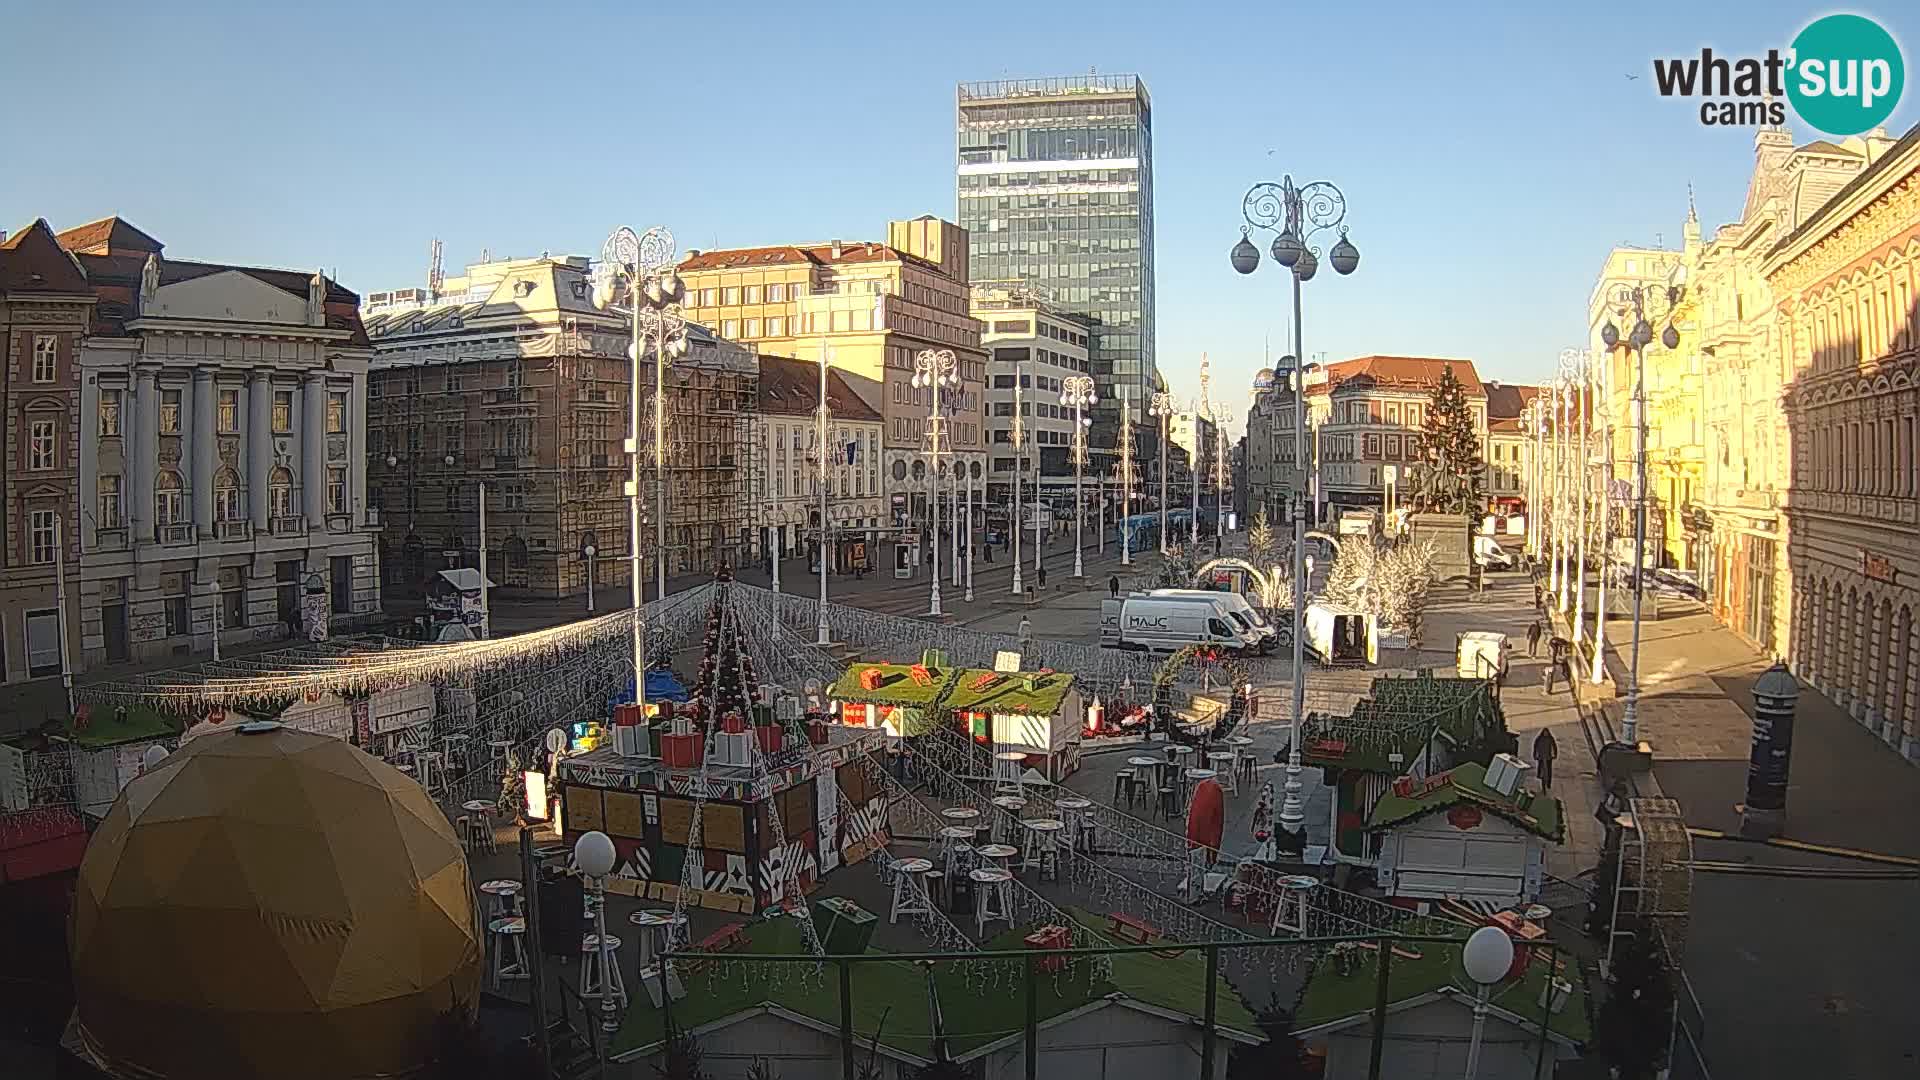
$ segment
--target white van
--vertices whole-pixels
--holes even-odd
[[[1263,650],[1271,650],[1278,642],[1280,631],[1238,592],[1214,590],[1161,588],[1150,590],[1149,596],[1209,599],[1219,602],[1243,629],[1256,634],[1261,641]]]
[[[1181,597],[1158,597],[1146,594],[1133,594],[1122,600],[1102,600],[1102,644],[1125,649],[1171,653],[1192,644],[1214,644],[1239,655],[1257,651],[1263,639],[1243,627],[1217,600]]]
[[[1496,539],[1490,536],[1476,534],[1473,539],[1474,560],[1481,566],[1493,569],[1511,569],[1514,564],[1513,556],[1502,547]]]

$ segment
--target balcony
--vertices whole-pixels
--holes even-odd
[[[269,533],[274,536],[296,536],[303,535],[307,529],[306,518],[300,514],[287,514],[278,516],[269,516]]]
[[[101,550],[124,550],[128,545],[129,533],[127,528],[123,525],[97,528],[95,534],[95,548]]]
[[[157,526],[157,540],[160,544],[170,546],[192,545],[196,538],[196,529],[192,523],[162,523]]]
[[[243,518],[217,521],[214,525],[216,538],[221,541],[233,541],[250,539],[252,534],[251,522]]]

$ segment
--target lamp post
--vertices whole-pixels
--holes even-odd
[[[1017,596],[1023,595],[1021,548],[1023,525],[1021,517],[1021,479],[1025,470],[1026,452],[1024,439],[1025,426],[1022,414],[1022,382],[1025,378],[1023,365],[1017,364],[1014,391],[1014,405],[1010,436],[1013,454],[1013,494],[1009,528],[1011,534],[1012,572],[1011,593]]]
[[[1610,500],[1613,477],[1612,429],[1609,400],[1611,357],[1604,363],[1595,363],[1590,373],[1593,395],[1599,404],[1595,434],[1601,443],[1602,459],[1589,464],[1599,466],[1596,533],[1599,566],[1590,682],[1597,685],[1604,680],[1604,653],[1610,555]]]
[[[1555,484],[1554,543],[1555,553],[1553,582],[1557,609],[1564,615],[1567,610],[1567,588],[1570,568],[1568,564],[1570,549],[1567,539],[1571,516],[1567,511],[1569,488],[1567,481],[1567,444],[1570,433],[1570,398],[1566,368],[1566,359],[1563,353],[1559,371],[1554,381],[1556,414],[1555,431]]]
[[[575,844],[574,855],[576,865],[592,886],[594,896],[595,928],[601,968],[600,1004],[602,1029],[609,1033],[618,1031],[620,1024],[612,981],[614,955],[606,924],[606,880],[616,864],[616,852],[612,841],[604,832],[591,831],[582,834]]]
[[[587,577],[586,581],[587,593],[587,609],[589,613],[594,612],[595,606],[594,590],[595,580],[595,571],[594,560],[598,550],[594,544],[589,543],[582,548],[586,563]]]
[[[930,617],[943,616],[940,591],[939,534],[939,488],[940,460],[944,436],[941,403],[943,392],[959,384],[957,355],[949,349],[925,349],[916,354],[912,387],[929,389],[930,408],[927,449],[931,522],[930,539],[934,556],[930,578]]]
[[[1091,420],[1083,415],[1083,410],[1092,406],[1096,400],[1095,386],[1091,377],[1086,375],[1071,375],[1062,381],[1062,403],[1073,409],[1073,438],[1072,451],[1074,467],[1075,547],[1072,577],[1076,579],[1084,578],[1082,543],[1084,504],[1082,489],[1084,468],[1087,456],[1087,430]]]
[[[630,320],[629,371],[629,433],[624,446],[631,465],[628,483],[630,577],[633,608],[633,654],[637,705],[645,715],[644,557],[641,552],[641,366],[645,343],[650,339],[655,347],[655,379],[653,433],[656,492],[655,512],[658,595],[665,595],[664,368],[669,360],[684,356],[690,350],[678,302],[685,289],[674,270],[676,251],[671,231],[657,226],[640,235],[623,225],[607,238],[593,276],[592,301],[597,309],[619,313],[624,309]]]
[[[1465,1080],[1475,1080],[1483,1037],[1491,987],[1505,978],[1512,967],[1514,956],[1513,942],[1505,930],[1497,926],[1483,926],[1470,935],[1462,950],[1462,964],[1466,974],[1476,984],[1477,992],[1473,1007],[1473,1022],[1464,1075]],[[1552,993],[1550,972],[1547,994]]]
[[[1164,556],[1168,550],[1168,483],[1167,446],[1169,439],[1169,427],[1173,409],[1172,396],[1163,390],[1153,393],[1147,413],[1159,423],[1159,551]]]
[[[1581,643],[1584,618],[1584,588],[1587,545],[1587,479],[1585,472],[1588,456],[1588,427],[1590,423],[1590,407],[1585,391],[1589,355],[1584,350],[1572,350],[1562,356],[1569,361],[1569,393],[1578,428],[1569,432],[1569,491],[1573,501],[1574,533],[1570,546],[1572,551],[1570,587],[1573,611],[1570,631],[1572,644],[1577,647]]]
[[[1213,419],[1215,430],[1215,451],[1216,527],[1215,548],[1217,553],[1223,550],[1225,533],[1227,529],[1227,505],[1229,493],[1226,459],[1227,451],[1226,424],[1231,415],[1225,404],[1215,407]]]
[[[831,533],[828,521],[828,486],[830,463],[827,441],[829,412],[827,389],[829,367],[832,354],[831,345],[822,343],[819,364],[818,404],[816,410],[816,442],[819,461],[818,490],[819,537],[818,541],[819,589],[817,609],[816,644],[823,647],[831,644],[827,613],[827,603],[829,544]]]
[[[1635,375],[1631,418],[1635,435],[1634,487],[1635,544],[1633,558],[1633,623],[1629,679],[1623,713],[1622,740],[1629,748],[1637,748],[1637,710],[1640,686],[1638,680],[1641,632],[1647,514],[1647,428],[1645,376],[1646,372],[1645,349],[1655,339],[1650,320],[1667,322],[1658,339],[1668,351],[1679,346],[1679,334],[1671,319],[1683,292],[1680,286],[1666,286],[1649,289],[1641,287],[1623,288],[1614,297],[1615,312],[1623,317],[1631,312],[1634,321],[1626,339],[1635,352]],[[1602,343],[1611,351],[1621,342],[1619,329],[1610,321],[1601,328]]]
[[[965,463],[966,499],[964,542],[965,559],[964,572],[965,590],[964,599],[970,603],[974,600],[973,583],[975,551],[976,546],[973,517],[975,503],[976,487],[984,494],[984,483],[981,464],[978,460]]]
[[[1132,565],[1129,527],[1133,473],[1133,446],[1134,438],[1131,427],[1130,399],[1123,387],[1122,397],[1120,485],[1121,491],[1121,507],[1120,532],[1123,566]]]
[[[1316,233],[1338,228],[1340,238],[1327,255],[1335,271],[1344,277],[1358,268],[1359,251],[1346,237],[1344,195],[1330,182],[1313,182],[1299,189],[1288,175],[1278,184],[1264,183],[1253,186],[1243,199],[1243,215],[1248,225],[1230,254],[1235,271],[1249,275],[1259,264],[1259,250],[1248,237],[1252,228],[1279,229],[1270,249],[1275,263],[1291,270],[1294,340],[1295,388],[1294,428],[1296,491],[1306,491],[1304,346],[1302,341],[1301,286],[1316,274],[1320,254],[1309,242]],[[1300,726],[1305,705],[1304,618],[1306,579],[1304,568],[1306,518],[1304,501],[1293,501],[1293,652],[1292,659],[1293,707],[1289,725],[1289,752],[1280,824],[1290,832],[1302,831]]]

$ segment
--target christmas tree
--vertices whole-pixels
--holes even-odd
[[[1247,541],[1249,554],[1255,565],[1264,567],[1271,559],[1276,548],[1276,542],[1274,532],[1269,522],[1266,510],[1263,506],[1256,514],[1248,533]]]
[[[1479,437],[1463,386],[1447,365],[1432,392],[1422,423],[1421,450],[1425,473],[1417,502],[1428,512],[1455,514],[1473,514],[1481,503],[1484,465]]]

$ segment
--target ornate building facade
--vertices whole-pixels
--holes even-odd
[[[67,663],[75,668],[82,659],[77,612],[71,601],[78,594],[80,525],[78,497],[79,354],[95,301],[77,261],[61,247],[44,219],[0,239],[0,404],[4,408],[5,448],[0,465],[0,661],[0,734],[66,714],[61,690],[63,625]],[[64,567],[67,613],[62,616],[55,574]]]
[[[1759,267],[1776,303],[1777,353],[1791,454],[1791,485],[1785,509],[1790,526],[1786,557],[1791,568],[1793,632],[1785,648],[1799,674],[1916,764],[1920,762],[1920,638],[1914,623],[1920,608],[1920,377],[1915,348],[1920,335],[1920,126],[1894,144],[1869,137],[1857,176],[1768,249]]]
[[[96,299],[91,327],[80,351],[79,452],[80,631],[86,663],[169,660],[212,650],[215,636],[228,645],[353,628],[377,617],[380,607],[373,518],[368,514],[364,439],[367,365],[372,353],[352,293],[320,274],[168,259],[160,242],[120,219],[110,218],[58,234],[81,267]]]
[[[764,517],[762,548],[788,559],[805,552],[809,559],[819,536],[820,506],[819,440],[816,413],[819,402],[819,364],[763,354],[759,358],[759,440],[766,467],[757,474],[756,500]],[[880,570],[873,524],[883,517],[885,500],[880,469],[883,418],[849,385],[849,376],[831,367],[827,373],[828,437],[827,513],[832,539],[832,572],[852,572],[857,565]],[[805,573],[808,564],[799,564],[797,572]]]

